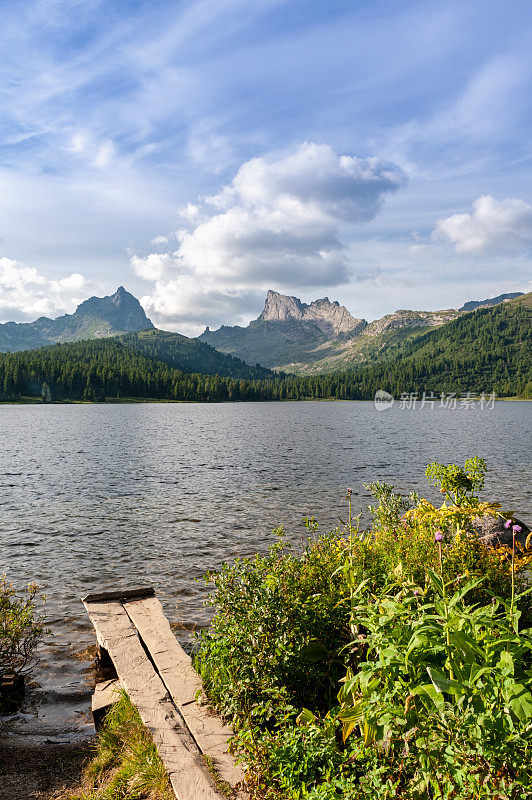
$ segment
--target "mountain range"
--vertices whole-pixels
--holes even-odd
[[[54,344],[63,344],[85,340],[114,338],[129,350],[184,372],[220,376],[237,379],[254,380],[267,379],[273,375],[270,370],[259,365],[251,366],[231,355],[220,352],[207,344],[180,334],[156,329],[135,297],[120,286],[113,295],[101,298],[92,297],[81,303],[73,314],[51,319],[42,317],[31,323],[19,323],[11,322],[0,324],[0,352],[14,352],[45,347]]]
[[[522,295],[518,293],[504,294],[494,298],[466,303],[462,308],[437,311],[400,310],[369,323],[364,319],[353,317],[347,309],[326,297],[307,304],[292,296],[286,296],[271,290],[267,293],[265,306],[259,317],[247,326],[223,326],[214,332],[208,328],[197,338],[223,352],[234,355],[249,363],[258,363],[271,368],[298,374],[313,374],[348,370],[364,364],[392,358],[399,353],[404,344],[431,329],[446,324],[475,309],[493,306]]]
[[[499,397],[532,398],[531,325],[532,297],[530,293],[490,307],[478,308],[438,327],[433,327],[401,346],[394,356],[344,372],[300,376],[283,373],[277,374],[259,366],[252,367],[203,343],[163,331],[149,330],[110,337],[55,344],[14,353],[0,353],[0,402],[34,402],[39,398],[44,401],[115,401],[136,399],[216,402],[223,401],[328,399],[371,400],[380,389],[398,398],[404,393],[437,397],[454,393],[456,397],[495,393]]]
[[[364,319],[355,317],[342,305],[325,297],[306,304],[296,297],[268,291],[263,312],[247,326],[223,326],[214,332],[207,329],[196,339],[156,329],[135,297],[120,286],[112,296],[91,297],[80,304],[74,313],[52,319],[42,317],[31,323],[0,323],[0,352],[29,350],[52,344],[116,337],[128,348],[182,371],[250,380],[268,379],[272,369],[303,375],[345,371],[366,364],[393,359],[405,352],[405,347],[428,330],[443,326],[477,309],[494,306],[522,295],[518,293],[500,295],[494,298],[466,303],[462,308],[437,311],[400,310],[369,323]]]

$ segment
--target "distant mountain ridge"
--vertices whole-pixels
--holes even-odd
[[[243,380],[264,380],[274,376],[270,370],[261,366],[252,366],[235,357],[221,352],[204,343],[177,333],[161,331],[155,328],[136,298],[120,286],[114,294],[106,297],[92,297],[81,303],[72,315],[64,315],[54,320],[43,317],[32,323],[6,323],[0,326],[0,352],[15,352],[25,350],[33,350],[55,344],[66,344],[86,340],[115,338],[118,344],[142,356],[183,372]],[[79,353],[94,352],[80,349]]]
[[[314,374],[346,371],[362,365],[397,358],[409,343],[428,330],[442,326],[476,309],[517,302],[523,293],[510,293],[479,301],[470,301],[461,308],[430,312],[426,311],[399,310],[371,323],[353,316],[344,306],[325,297],[306,304],[296,297],[269,290],[262,313],[246,327],[224,326],[215,331],[206,330],[196,339],[156,329],[135,297],[120,286],[114,294],[106,297],[92,297],[81,303],[73,314],[61,316],[54,320],[44,317],[30,323],[0,323],[0,352],[34,349],[52,344],[120,336],[128,347],[183,371],[253,380],[267,379],[271,374],[269,368],[299,374]]]
[[[477,308],[491,306],[521,296],[523,293],[511,293],[481,301],[471,301],[462,308],[437,311],[400,310],[369,323],[365,320],[353,317],[346,308],[325,298],[306,304],[297,298],[269,290],[263,312],[246,327],[236,326],[223,326],[215,331],[207,329],[197,338],[221,351],[238,357],[250,364],[260,363],[264,366],[298,374],[310,374],[349,370],[361,365],[395,357],[406,341],[413,339],[430,329],[446,324]]]
[[[469,312],[479,308],[491,307],[497,305],[502,302],[505,302],[524,295],[522,292],[516,292],[512,293],[508,293],[499,295],[496,297],[487,299],[480,301],[471,301],[467,302],[459,309],[460,311]]]
[[[61,316],[55,319],[41,317],[34,322],[26,323],[7,322],[0,325],[0,352],[30,349],[56,343],[77,341],[82,339],[103,338],[123,333],[134,332],[155,328],[136,298],[120,286],[114,294],[106,297],[91,297],[80,304],[74,313]]]

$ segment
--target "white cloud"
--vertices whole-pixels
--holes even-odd
[[[174,255],[166,253],[152,253],[143,258],[133,255],[131,259],[131,264],[136,274],[143,279],[150,281],[159,281],[172,272],[178,266]]]
[[[341,235],[341,227],[370,220],[376,215],[386,194],[396,191],[407,179],[397,165],[385,163],[376,158],[361,158],[337,155],[331,147],[307,142],[286,155],[254,158],[241,166],[232,182],[215,195],[203,198],[200,205],[189,205],[180,212],[187,226],[177,232],[178,249],[171,253],[151,253],[144,257],[133,256],[131,262],[136,274],[155,283],[154,290],[143,299],[143,304],[159,324],[178,324],[180,320],[216,323],[222,306],[238,315],[248,311],[250,298],[272,286],[286,290],[340,285],[350,280],[350,269]]]
[[[489,194],[478,198],[473,204],[472,213],[456,214],[438,221],[435,231],[435,235],[443,235],[453,244],[458,254],[480,253],[515,252],[530,250],[532,246],[532,207],[523,200],[515,198],[507,198],[499,201]]]
[[[264,300],[264,291],[248,288],[241,290],[229,290],[224,286],[222,290],[215,282],[199,281],[196,276],[180,275],[174,278],[157,283],[151,294],[142,297],[140,301],[149,317],[162,327],[175,328],[186,335],[194,336],[201,332],[207,323],[212,327],[218,327],[229,320],[242,321],[254,314],[260,302]]]
[[[105,169],[112,164],[115,154],[115,148],[112,141],[108,140],[103,143],[98,147],[94,160],[94,164],[101,169]]]
[[[53,291],[59,292],[66,291],[80,291],[86,288],[87,281],[84,276],[79,273],[72,273],[72,274],[62,279],[49,281]]]
[[[85,130],[76,130],[70,137],[65,149],[80,159],[86,160],[88,164],[103,170],[107,169],[116,159],[116,149],[114,143],[111,139],[99,140],[91,133]]]
[[[190,222],[194,222],[199,218],[200,210],[198,206],[194,204],[189,203],[179,211],[180,216],[184,219]]]
[[[54,317],[72,311],[81,300],[77,293],[87,294],[88,284],[83,275],[74,273],[62,279],[49,279],[40,274],[37,270],[7,257],[0,257],[0,320],[31,321],[40,316]]]
[[[74,153],[82,153],[86,150],[88,143],[88,138],[86,133],[81,132],[77,132],[72,136],[70,145],[68,149]]]
[[[167,244],[169,240],[167,236],[162,235],[158,235],[153,238],[150,243],[151,244],[158,246],[162,245]]]

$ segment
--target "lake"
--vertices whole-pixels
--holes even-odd
[[[187,628],[209,622],[202,605],[205,589],[198,579],[225,560],[264,551],[275,538],[271,529],[282,522],[295,544],[304,536],[303,516],[315,515],[324,531],[337,525],[345,513],[345,489],[351,486],[356,509],[369,501],[363,484],[377,480],[387,481],[406,492],[416,488],[433,500],[440,497],[424,478],[424,468],[430,460],[462,463],[473,454],[486,458],[489,468],[485,497],[497,499],[530,525],[531,516],[530,402],[497,402],[491,410],[474,407],[404,409],[399,404],[380,412],[370,402],[290,402],[233,404],[0,405],[2,448],[0,454],[0,569],[18,586],[35,580],[47,595],[47,620],[53,634],[42,651],[25,711],[8,722],[11,731],[42,739],[84,736],[90,731],[89,709],[94,672],[83,650],[95,639],[79,597],[93,590],[153,584],[171,621],[179,621]]]

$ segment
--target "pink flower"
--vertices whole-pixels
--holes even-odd
[[[440,529],[435,532],[435,537],[434,537],[436,542],[441,542],[443,539],[443,535]]]
[[[417,595],[415,596],[419,595],[419,591],[417,589],[415,590],[414,591],[414,595]]]
[[[510,528],[512,524],[512,520],[511,519],[507,519],[505,523],[504,522],[504,526],[507,530],[508,529]]]
[[[519,533],[522,531],[522,527],[520,525],[516,524],[512,526],[512,529],[514,533]]]

